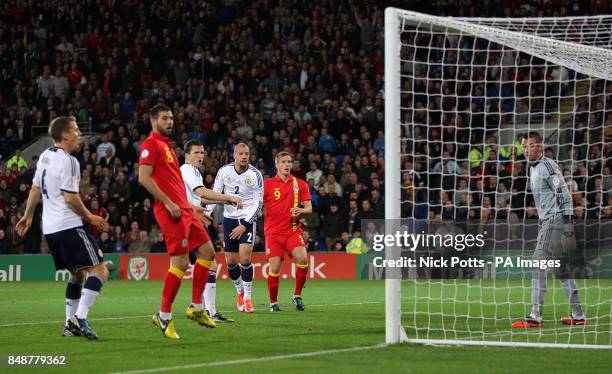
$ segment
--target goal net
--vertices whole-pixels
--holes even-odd
[[[557,18],[463,18],[441,17],[389,8],[385,12],[385,232],[466,234],[482,235],[484,245],[467,248],[428,243],[410,248],[405,243],[385,244],[385,259],[392,260],[412,258],[414,263],[386,269],[386,342],[404,341],[435,344],[462,344],[558,347],[612,348],[612,197],[610,193],[612,153],[612,16]],[[540,228],[530,184],[522,140],[534,131],[541,135],[545,148],[544,155],[558,163],[573,199],[576,248],[570,269],[588,323],[569,326],[560,320],[572,312],[566,292],[550,270],[542,309],[543,327],[511,328],[513,322],[531,314],[532,306],[532,260]],[[470,264],[429,264],[422,259],[439,258],[476,261]]]

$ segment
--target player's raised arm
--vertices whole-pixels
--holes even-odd
[[[141,185],[150,193],[154,196],[154,198],[164,204],[164,205],[169,212],[173,220],[175,220],[179,218],[181,214],[180,208],[178,205],[171,201],[169,197],[159,188],[155,182],[152,177],[153,171],[153,166],[145,164],[140,164],[139,169],[139,173],[138,180]]]
[[[227,195],[213,191],[204,187],[201,187],[195,191],[203,200],[204,204],[209,202],[214,203],[230,204],[235,206],[239,209],[242,209],[243,205],[242,199],[239,198],[239,197]]]

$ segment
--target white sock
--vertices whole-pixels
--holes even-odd
[[[80,301],[80,299],[66,299],[66,320],[68,321],[72,316],[76,314]]]
[[[164,320],[167,321],[171,320],[172,318],[172,313],[170,312],[162,312],[160,311],[159,313],[159,317]]]
[[[76,313],[77,318],[82,319],[87,319],[89,311],[91,307],[95,302],[100,292],[84,288],[82,294]]]
[[[216,307],[216,283],[207,283],[203,294],[207,312],[210,316],[214,316],[217,312]]]
[[[96,275],[89,275],[85,281],[84,285],[82,289],[80,301],[77,309],[76,314],[77,318],[82,319],[87,319],[89,310],[95,302],[99,294],[104,282],[103,279]]]
[[[244,284],[241,277],[233,281],[238,294],[243,294],[244,292],[243,284]]]
[[[244,296],[245,299],[251,299],[252,291],[252,282],[243,282]]]

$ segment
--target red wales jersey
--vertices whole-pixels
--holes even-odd
[[[290,210],[291,208],[300,206],[302,202],[310,201],[311,197],[307,183],[293,176],[284,181],[278,175],[264,181],[264,225],[265,235],[283,235],[290,234],[294,232],[302,232],[298,217],[292,216]]]
[[[149,137],[144,140],[140,147],[140,158],[139,163],[142,165],[149,165],[153,166],[152,178],[159,188],[163,192],[176,204],[183,209],[191,209],[187,199],[184,183],[179,167],[177,158],[169,143],[169,138],[163,136],[156,131],[152,131]],[[157,209],[164,207],[159,201],[156,201]]]

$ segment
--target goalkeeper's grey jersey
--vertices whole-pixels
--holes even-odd
[[[540,219],[548,219],[558,215],[569,216],[573,215],[573,208],[570,194],[559,167],[556,162],[546,157],[543,157],[530,165],[529,171],[530,185],[538,214]]]

